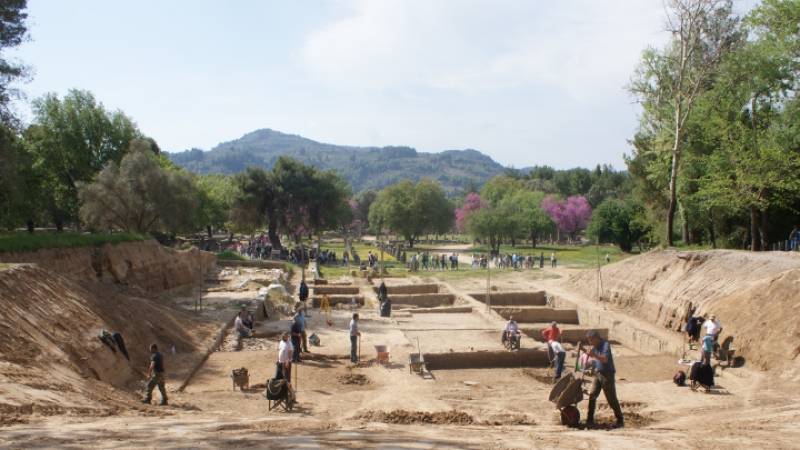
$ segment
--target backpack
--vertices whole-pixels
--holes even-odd
[[[687,378],[686,373],[682,370],[678,370],[673,377],[673,382],[678,386],[684,386]]]

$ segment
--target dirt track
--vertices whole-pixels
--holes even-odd
[[[497,335],[504,322],[475,302],[472,313],[402,313],[390,319],[379,318],[371,306],[362,309],[362,360],[369,362],[375,357],[374,344],[388,345],[391,357],[387,366],[372,363],[350,366],[346,330],[350,310],[334,310],[329,327],[323,314],[313,310],[308,327],[321,337],[322,347],[312,347],[313,354],[297,367],[299,405],[292,413],[268,412],[262,389],[233,392],[230,371],[241,366],[249,368],[251,385],[262,383],[273,373],[277,343],[274,335],[289,328],[286,319],[265,321],[257,329],[260,338],[246,340],[242,351],[214,351],[183,392],[171,392],[171,407],[148,407],[136,412],[119,407],[104,417],[80,414],[30,416],[29,422],[0,428],[0,447],[85,447],[382,448],[747,448],[797,448],[800,436],[794,425],[800,420],[800,396],[797,384],[776,374],[748,368],[718,369],[718,387],[713,394],[698,393],[672,385],[670,376],[677,368],[675,355],[651,354],[623,345],[615,345],[619,395],[627,418],[627,427],[620,430],[583,430],[563,428],[558,422],[556,412],[548,400],[547,369],[513,368],[438,370],[425,377],[408,372],[408,354],[416,351],[418,338],[423,352],[503,351]],[[523,271],[496,276],[493,283],[501,290],[547,290],[579,306],[594,304],[565,279],[544,281],[530,280]],[[245,289],[207,293],[208,310],[223,321],[240,305],[255,298],[256,285]],[[464,305],[466,293],[485,288],[485,282],[477,279],[446,285],[458,298],[456,306]],[[602,425],[612,418],[601,397],[597,416]],[[541,343],[523,338],[523,348],[541,348]],[[653,335],[671,332],[654,326],[648,329]],[[369,306],[375,295],[362,284]],[[174,390],[181,380],[171,378],[168,385]],[[584,416],[586,401],[579,405]]]

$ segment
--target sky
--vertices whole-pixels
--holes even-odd
[[[122,2],[102,0],[29,0],[30,40],[10,54],[33,68],[33,79],[22,87],[28,101],[50,91],[62,95],[72,88],[91,90],[107,109],[124,111],[165,150],[206,149],[260,128],[268,128],[328,143],[364,146],[407,145],[426,152],[470,148],[480,150],[506,166],[521,167],[546,164],[560,169],[608,164],[624,169],[623,156],[637,125],[639,106],[625,88],[644,48],[665,43],[663,0],[386,0],[318,1],[238,0],[234,2],[187,0]],[[23,119],[31,120],[29,105],[23,102],[17,105]],[[736,9],[747,10],[755,0],[740,0]]]

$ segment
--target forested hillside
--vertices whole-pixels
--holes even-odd
[[[196,149],[169,154],[173,162],[195,173],[212,173],[235,174],[251,166],[271,168],[281,155],[289,156],[303,162],[325,170],[332,169],[342,175],[351,185],[355,193],[367,189],[378,189],[405,179],[418,180],[424,177],[430,177],[440,182],[447,192],[463,191],[467,187],[479,185],[504,171],[504,167],[489,157],[475,150],[450,150],[439,153],[423,153],[409,147],[364,147],[342,146],[321,143],[295,135],[287,134],[268,129],[262,129],[247,134],[239,139],[222,143],[207,152]]]

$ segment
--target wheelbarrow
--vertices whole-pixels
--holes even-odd
[[[578,378],[574,373],[568,373],[555,384],[550,393],[549,400],[555,404],[560,413],[561,424],[571,427],[577,427],[580,421],[580,413],[577,407],[578,403],[583,400],[583,377]]]

